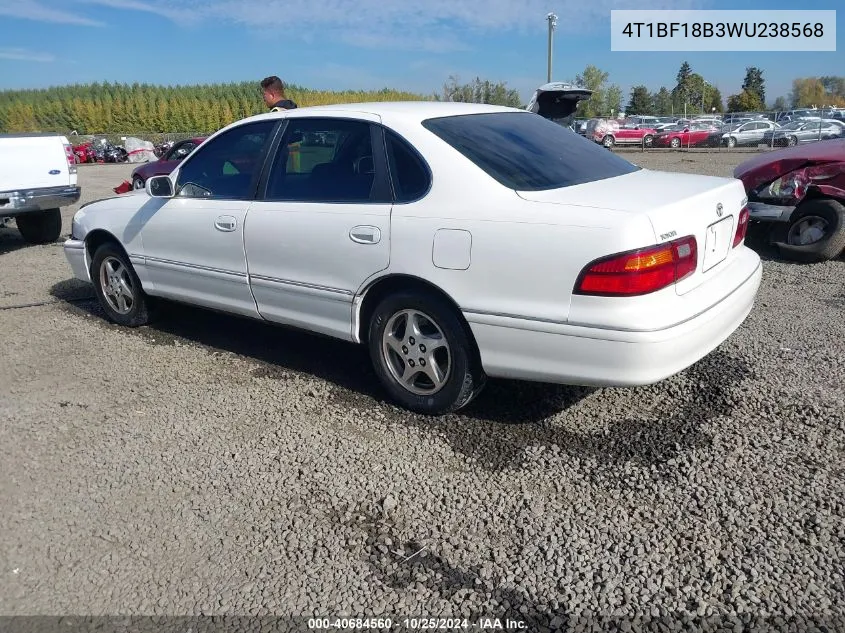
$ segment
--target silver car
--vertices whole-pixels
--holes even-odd
[[[755,146],[763,142],[764,135],[778,127],[776,124],[768,120],[753,120],[742,122],[730,129],[722,135],[723,143],[729,147],[744,146]]]
[[[819,120],[799,121],[792,122],[777,129],[765,132],[763,140],[763,144],[774,146],[793,146],[806,143],[842,137],[842,130],[838,125]]]

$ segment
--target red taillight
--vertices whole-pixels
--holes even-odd
[[[77,173],[76,158],[72,145],[68,144],[64,144],[64,148],[70,175],[71,174]]]
[[[733,242],[733,247],[736,247],[742,243],[746,236],[749,219],[749,209],[745,207],[740,211],[736,233]]]
[[[668,243],[618,254],[592,262],[581,273],[575,287],[575,294],[606,296],[632,296],[641,295],[656,291],[678,282],[693,273],[697,266],[697,243],[694,236],[688,236]]]

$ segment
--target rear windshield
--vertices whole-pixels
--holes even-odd
[[[641,169],[593,141],[586,139],[567,128],[533,113],[500,112],[443,117],[425,120],[423,125],[450,145],[504,186],[520,191],[538,191],[565,187],[615,177]]]

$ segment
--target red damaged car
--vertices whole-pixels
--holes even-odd
[[[666,128],[657,132],[652,144],[656,147],[669,147],[674,148],[699,146],[712,144],[711,136],[716,129],[712,126],[704,124],[698,124],[694,123],[683,125],[677,125]]]
[[[742,163],[735,168],[734,176],[742,181],[748,194],[751,224],[763,225],[770,222],[768,241],[777,246],[783,256],[792,260],[808,262],[823,261],[835,258],[845,251],[845,139],[832,139],[761,154]]]
[[[158,175],[169,175],[181,161],[207,138],[202,137],[184,140],[176,143],[164,154],[156,161],[141,164],[133,170],[131,180],[133,189],[143,189],[147,180],[152,177]]]
[[[593,140],[609,148],[615,145],[634,145],[650,147],[654,138],[656,131],[644,125],[639,125],[631,123],[620,124],[617,120],[606,120],[603,125],[598,125],[595,130],[593,136]]]

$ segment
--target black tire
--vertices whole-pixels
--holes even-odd
[[[653,143],[653,136],[651,135],[645,135],[643,139],[644,145],[647,147],[651,147]]]
[[[403,291],[388,296],[381,301],[374,311],[369,324],[368,337],[368,347],[375,371],[390,397],[404,408],[418,413],[437,416],[453,412],[467,405],[484,387],[486,380],[475,345],[467,326],[449,303],[434,293],[418,291]],[[384,351],[384,334],[393,317],[405,310],[415,310],[430,318],[440,330],[448,345],[449,364],[445,381],[439,390],[430,394],[418,394],[405,387],[393,374],[388,363],[389,352]],[[398,360],[405,368],[416,361],[410,358]],[[415,348],[412,353],[425,353]],[[418,380],[422,370],[418,370]]]
[[[834,259],[845,250],[845,206],[839,202],[831,199],[812,199],[801,204],[793,213],[782,241],[776,242],[778,249],[783,257],[796,261],[808,263],[819,262]],[[788,243],[788,236],[791,230],[810,215],[821,218],[826,221],[827,225],[824,230],[824,237],[812,243],[800,245]]]
[[[90,274],[99,303],[110,320],[117,324],[129,327],[136,327],[144,325],[149,322],[151,317],[150,300],[144,292],[139,279],[122,248],[112,242],[107,242],[97,249],[92,260]],[[103,266],[106,261],[120,263],[125,271],[132,300],[131,307],[127,312],[122,313],[114,308],[107,297],[104,289]]]
[[[672,137],[670,144],[672,148],[679,148],[681,145],[681,141],[679,137],[674,137],[673,139]]]
[[[145,183],[144,179],[139,176],[135,176],[133,179],[132,183],[134,191],[135,190],[142,189],[145,187]]]
[[[60,209],[56,208],[40,212],[27,213],[16,217],[16,224],[24,240],[31,244],[42,244],[54,242],[58,239],[61,233],[62,225],[62,221]]]
[[[786,140],[786,144],[791,147],[797,145],[798,141],[797,137],[793,136],[788,136]]]
[[[611,135],[607,135],[603,137],[602,141],[602,145],[607,148],[611,148],[614,146],[615,142],[615,138]]]
[[[727,140],[727,147],[729,148],[733,148],[737,146],[737,139],[734,137],[729,137]]]

